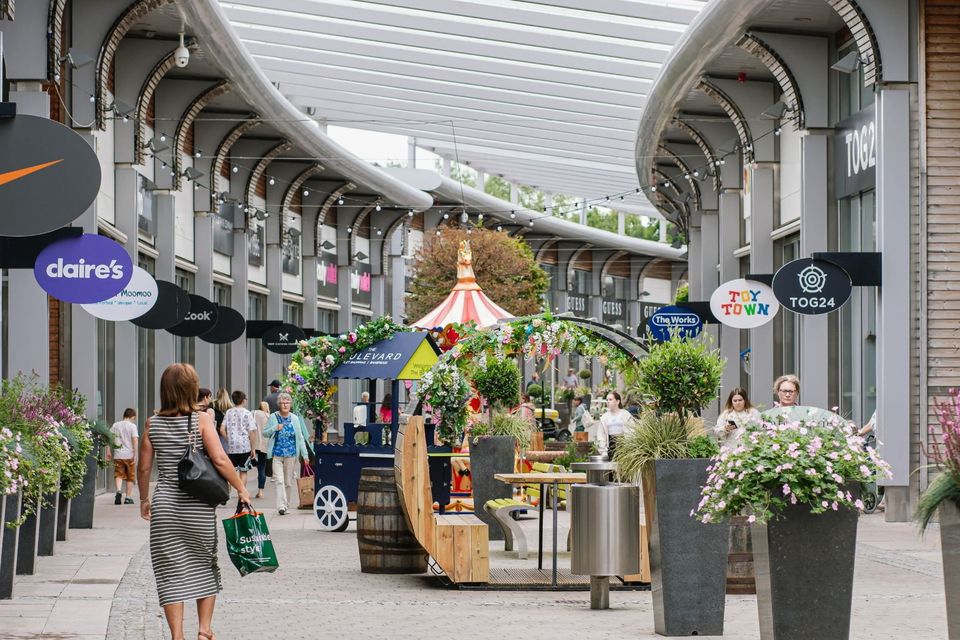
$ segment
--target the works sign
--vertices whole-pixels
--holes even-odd
[[[19,115],[13,118],[0,119],[0,231],[0,235],[21,237],[43,234],[68,225],[82,214],[94,200],[99,190],[101,179],[100,165],[93,149],[81,136],[68,127],[49,119],[25,115]]]
[[[874,188],[876,180],[876,164],[877,152],[876,147],[877,137],[875,111],[875,106],[871,105],[839,123],[836,128],[838,132],[834,137],[835,161],[835,193],[837,198],[843,198],[862,191]]]

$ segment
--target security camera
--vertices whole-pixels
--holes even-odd
[[[178,48],[174,52],[174,61],[177,67],[184,68],[188,65],[190,57],[190,50],[185,46],[184,39],[184,32],[179,34],[180,38],[180,43]]]

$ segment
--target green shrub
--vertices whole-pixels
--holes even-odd
[[[583,369],[578,372],[578,374],[579,378],[583,380],[589,380],[592,376],[592,372],[587,369]]]
[[[626,430],[620,440],[615,451],[614,460],[617,464],[619,477],[627,481],[634,481],[639,478],[645,465],[657,459],[674,459],[694,457],[701,457],[706,446],[699,438],[704,435],[701,419],[672,413],[659,415],[651,411],[645,411]]]
[[[527,392],[530,396],[532,400],[538,404],[543,404],[544,400],[544,389],[541,385],[537,384],[532,384],[527,388]]]
[[[631,392],[655,398],[659,414],[676,413],[680,415],[697,414],[717,396],[725,361],[707,339],[683,337],[675,333],[671,339],[651,347],[648,357],[639,361],[634,368],[625,371]]]
[[[557,394],[557,399],[561,402],[568,402],[573,400],[575,396],[575,390],[568,387],[564,387],[559,390]]]
[[[473,381],[478,393],[494,408],[511,408],[516,406],[519,402],[520,374],[518,367],[511,359],[505,359],[489,358],[485,367],[479,370],[474,377]]]
[[[689,286],[686,282],[683,285],[679,286],[676,292],[675,297],[675,303],[684,303],[689,301]]]
[[[595,443],[590,443],[589,451],[585,454],[580,454],[577,442],[570,442],[567,446],[565,453],[554,460],[554,464],[561,466],[568,470],[570,469],[572,463],[587,461],[590,455],[595,455],[597,450]]]
[[[719,454],[720,450],[719,444],[714,438],[704,434],[692,437],[688,442],[688,453],[687,457],[692,458],[711,458]]]

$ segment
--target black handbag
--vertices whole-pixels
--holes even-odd
[[[191,413],[188,424],[188,434],[189,442],[183,455],[178,463],[178,483],[180,490],[213,507],[219,504],[225,504],[229,498],[230,492],[228,482],[220,473],[204,450],[198,449],[196,440],[198,433],[193,424],[193,415]]]

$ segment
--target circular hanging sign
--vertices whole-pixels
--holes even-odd
[[[173,282],[156,280],[157,292],[156,301],[152,308],[144,314],[130,321],[135,325],[143,328],[156,330],[170,328],[181,322],[190,309],[190,301],[189,294]]]
[[[717,320],[723,324],[735,328],[746,329],[758,327],[770,321],[779,311],[780,306],[772,289],[767,285],[757,281],[742,279],[736,279],[724,283],[713,292],[710,301],[710,308]]]
[[[86,211],[97,195],[101,181],[101,169],[95,151],[85,139],[68,127],[50,119],[26,115],[18,115],[13,118],[0,118],[0,212],[0,236],[27,236],[43,234],[68,225]]]
[[[217,305],[217,321],[214,327],[205,333],[198,335],[199,339],[209,343],[218,344],[224,344],[232,342],[240,337],[244,334],[246,327],[246,322],[242,315],[237,311],[229,307],[221,305]]]
[[[672,331],[676,330],[681,337],[695,337],[702,331],[703,325],[702,318],[696,313],[688,309],[677,306],[665,306],[656,311],[648,320],[647,324],[655,340],[662,342],[670,340]]]
[[[112,298],[100,302],[82,305],[83,309],[95,317],[106,320],[115,321],[131,320],[148,312],[157,303],[158,293],[157,283],[149,273],[138,266],[134,266],[132,279],[123,290]]]
[[[302,329],[294,325],[288,324],[282,324],[270,328],[263,333],[262,337],[262,341],[266,349],[275,353],[282,354],[291,354],[296,352],[299,347],[299,341],[307,339]]]
[[[838,309],[847,301],[852,291],[852,284],[849,274],[842,268],[829,262],[806,257],[789,262],[783,266],[774,274],[773,285],[774,292],[782,307],[794,312],[809,315],[825,314]]]
[[[182,318],[181,322],[167,329],[169,333],[181,337],[193,337],[201,335],[213,329],[217,323],[218,317],[217,305],[201,296],[189,294],[190,303],[189,310]]]
[[[34,275],[39,285],[50,295],[62,301],[80,304],[100,302],[111,298],[120,293],[131,280],[133,273],[132,260],[123,247],[109,238],[93,234],[84,234],[80,237],[60,240],[48,245],[38,254],[34,267]]]

